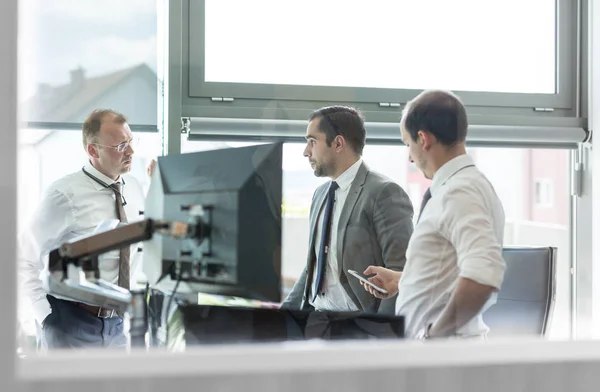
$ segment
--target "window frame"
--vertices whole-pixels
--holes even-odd
[[[69,123],[59,122],[40,122],[30,121],[23,124],[22,129],[26,131],[35,129],[38,130],[63,131],[67,130],[70,131],[81,131],[83,128],[83,123],[75,123],[67,122]],[[132,132],[159,132],[160,130],[156,125],[144,124],[128,124]]]
[[[226,102],[227,107],[236,107],[238,100],[259,100],[276,101],[278,106],[291,109],[302,108],[302,103],[315,102],[342,102],[355,105],[372,107],[374,112],[382,113],[397,112],[398,107],[380,105],[395,103],[401,105],[416,96],[421,90],[288,85],[240,83],[206,82],[204,74],[205,65],[205,0],[191,1],[185,0],[183,6],[185,11],[182,22],[183,36],[186,41],[184,63],[188,65],[188,80],[184,83],[188,93],[182,98],[195,105],[193,99],[233,98],[233,101]],[[502,113],[507,109],[527,109],[523,114],[530,116],[551,117],[543,110],[552,109],[551,116],[576,116],[579,73],[578,46],[578,3],[570,0],[556,0],[556,94],[507,93],[493,92],[455,91],[468,107],[487,108],[490,112]],[[534,108],[544,108],[540,113]]]

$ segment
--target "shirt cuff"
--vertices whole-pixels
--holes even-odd
[[[461,277],[470,279],[480,284],[494,287],[499,290],[502,284],[506,267],[504,263],[495,263],[493,264],[489,263],[483,268],[474,268],[471,266],[463,266],[460,271],[459,276]]]
[[[33,303],[33,312],[35,319],[38,323],[41,326],[48,315],[52,313],[51,306],[46,298],[43,298]]]

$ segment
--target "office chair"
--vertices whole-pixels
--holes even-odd
[[[483,314],[484,321],[490,328],[489,337],[506,336],[519,336],[533,335],[542,336],[548,331],[554,305],[556,285],[555,279],[557,249],[553,247],[505,247],[502,252],[507,265],[503,284],[498,294],[497,302]]]

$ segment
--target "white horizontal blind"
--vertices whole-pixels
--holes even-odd
[[[303,142],[308,121],[298,120],[279,120],[245,119],[195,117],[190,119],[189,140],[262,140],[266,142],[274,141]],[[585,141],[589,135],[582,127],[530,126],[496,125],[471,125],[468,132],[467,143],[472,146],[480,146],[499,147],[503,146],[536,148],[562,148],[571,149],[576,148],[578,143]],[[400,136],[399,123],[372,123],[365,123],[367,134],[367,144],[398,144],[402,143]]]

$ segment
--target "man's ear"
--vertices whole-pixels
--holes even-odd
[[[92,143],[88,143],[87,146],[87,152],[89,156],[95,158],[99,158],[98,150],[98,146]]]
[[[345,146],[346,148],[346,142],[344,138],[342,136],[338,135],[333,139],[332,144],[333,148],[334,147],[337,152],[341,151]]]
[[[429,150],[435,143],[437,139],[436,140],[435,136],[428,132],[424,131],[418,131],[417,135],[421,142],[422,149],[425,151]]]

